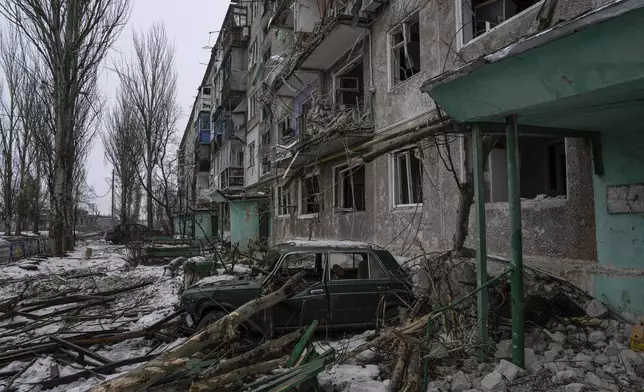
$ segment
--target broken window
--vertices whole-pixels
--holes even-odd
[[[339,105],[352,106],[359,106],[363,99],[363,68],[361,62],[351,68],[351,69],[336,75],[335,84],[336,101]]]
[[[392,158],[393,168],[393,178],[394,206],[404,206],[421,204],[423,200],[422,179],[423,172],[418,150],[407,150],[393,154]]]
[[[295,132],[291,125],[289,115],[283,119],[277,124],[278,130],[278,134],[282,143],[286,143],[295,136]]]
[[[291,187],[287,187],[279,186],[277,189],[277,195],[278,205],[277,212],[278,216],[285,216],[290,215],[291,211],[297,207],[294,203],[293,192]]]
[[[484,34],[499,25],[516,15],[528,9],[541,0],[463,0],[461,4],[463,43],[469,42],[472,39]]]
[[[257,102],[256,95],[252,95],[252,96],[248,98],[248,110],[249,120],[253,118],[256,114],[256,110]]]
[[[204,96],[208,96],[208,98],[211,94],[211,88],[209,87],[204,87],[202,90],[202,92]]]
[[[249,61],[249,68],[252,68],[255,63],[256,63],[257,59],[258,51],[257,47],[257,43],[255,40],[251,46],[248,53]]]
[[[312,214],[319,213],[321,208],[320,198],[319,173],[312,173],[307,175],[302,179],[301,192],[301,196],[302,214]]]
[[[271,162],[269,157],[268,156],[264,156],[262,160],[261,172],[261,176],[263,176],[269,174],[271,170]]]
[[[367,252],[330,252],[328,256],[329,276],[331,280],[379,279],[386,279],[387,275],[377,259],[371,254]]]
[[[323,253],[310,253],[300,252],[298,253],[291,253],[284,256],[280,268],[277,274],[284,277],[290,277],[300,272],[304,271],[304,275],[303,279],[308,282],[315,281],[322,281],[324,270]]]
[[[403,23],[390,33],[389,38],[391,53],[391,81],[393,86],[408,79],[420,71],[420,37],[418,13],[414,17]]]
[[[270,118],[270,110],[268,106],[264,104],[263,104],[261,108],[260,115],[260,121],[262,121],[262,122]]]
[[[264,146],[270,146],[271,142],[271,135],[270,131],[266,131],[268,132],[264,132],[261,136],[261,145]]]
[[[519,149],[520,197],[526,199],[539,199],[549,197],[561,197],[566,196],[567,181],[566,172],[565,138],[550,138],[519,136]],[[486,202],[508,202],[508,195],[507,150],[505,140],[501,140],[490,152],[484,172]]]
[[[268,62],[271,56],[271,46],[269,46],[264,52],[262,56],[262,63],[265,64]]]
[[[255,141],[252,141],[248,146],[248,152],[249,162],[248,166],[251,167],[255,165]]]
[[[366,202],[365,191],[365,165],[350,167],[346,165],[334,168],[334,209],[357,211],[364,211]]]

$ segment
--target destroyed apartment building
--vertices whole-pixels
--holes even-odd
[[[639,104],[637,84],[644,71],[636,67],[640,55],[627,49],[635,35],[613,19],[642,17],[642,1],[551,0],[395,0],[240,0],[231,2],[214,46],[181,142],[179,163],[181,204],[197,235],[217,237],[244,250],[296,238],[365,241],[383,246],[402,256],[446,250],[465,237],[465,247],[479,249],[483,235],[487,253],[502,259],[512,253],[515,211],[510,195],[520,196],[519,227],[522,238],[521,250],[527,261],[568,278],[609,303],[640,313],[644,308],[630,300],[643,292],[641,263],[634,262],[643,249],[641,213],[644,209],[636,197],[642,193],[641,156],[642,137],[632,130]],[[506,131],[511,129],[519,136],[508,146]],[[476,192],[485,203],[469,207]]]

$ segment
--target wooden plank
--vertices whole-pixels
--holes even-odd
[[[54,378],[45,381],[40,384],[43,390],[46,389],[50,389],[60,385],[68,384],[81,378],[89,376],[95,373],[103,374],[112,372],[114,370],[120,367],[145,362],[154,358],[158,355],[153,354],[140,357],[132,358],[116,362],[89,370],[85,370],[71,375]]]
[[[50,340],[59,344],[63,346],[71,349],[98,361],[104,364],[111,364],[112,361],[100,355],[95,353],[90,350],[86,349],[66,340],[54,336],[50,336]]]
[[[300,340],[297,344],[287,362],[285,367],[290,367],[294,366],[297,361],[302,354],[305,349],[308,345],[318,324],[318,320],[314,320],[311,324],[307,329]]]

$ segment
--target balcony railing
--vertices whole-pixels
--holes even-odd
[[[244,167],[228,167],[222,171],[220,175],[221,183],[221,189],[225,190],[233,188],[240,188],[244,186]]]

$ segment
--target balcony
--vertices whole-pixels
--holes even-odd
[[[198,172],[210,172],[210,144],[200,144],[198,154]]]
[[[228,167],[221,172],[220,176],[221,186],[221,190],[223,191],[243,188],[244,184],[244,167]]]
[[[370,106],[363,101],[357,101],[356,105],[340,104],[333,104],[330,99],[316,101],[296,119],[298,138],[294,141],[286,140],[278,145],[276,152],[276,161],[291,160],[296,166],[307,162],[314,157],[323,157],[344,150],[346,146],[355,146],[371,139],[373,135],[373,124]]]

